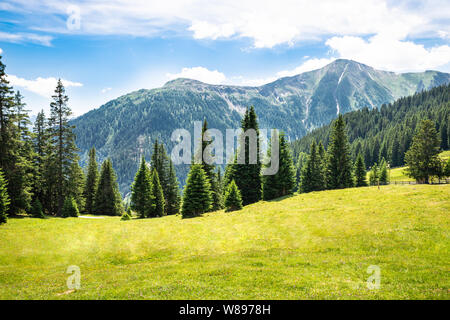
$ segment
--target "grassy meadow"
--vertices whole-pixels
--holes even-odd
[[[450,185],[388,185],[378,189],[374,187],[317,192],[298,195],[274,201],[257,203],[237,212],[226,213],[222,211],[206,214],[202,217],[184,220],[177,216],[141,220],[121,221],[119,217],[49,219],[17,218],[0,227],[0,299],[450,299]],[[68,290],[66,269],[69,265],[78,265],[81,270],[81,290]],[[372,264],[381,268],[380,289],[368,290],[366,283],[369,275],[366,270]]]

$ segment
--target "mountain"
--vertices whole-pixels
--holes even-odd
[[[345,113],[365,107],[374,108],[419,91],[450,82],[450,74],[432,71],[398,74],[391,72],[376,70],[366,65],[354,61],[339,59],[320,69],[281,79],[259,87],[249,87],[226,85],[212,85],[189,79],[177,79],[166,83],[163,87],[149,90],[143,89],[125,95],[111,101],[73,120],[72,124],[76,126],[77,144],[81,151],[81,159],[85,161],[88,149],[95,146],[101,159],[110,156],[118,175],[120,188],[123,193],[127,192],[137,168],[141,153],[150,156],[151,145],[155,138],[162,140],[170,151],[174,145],[170,139],[173,129],[184,128],[193,132],[193,121],[207,119],[210,128],[222,130],[239,127],[241,116],[247,106],[253,105],[258,115],[261,128],[277,128],[285,132],[290,139],[298,139],[313,129],[329,122],[339,113]],[[178,166],[177,170],[180,181],[184,182],[187,168]]]

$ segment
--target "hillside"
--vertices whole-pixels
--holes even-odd
[[[207,119],[210,127],[221,130],[239,127],[242,112],[250,105],[254,105],[259,118],[261,128],[277,128],[284,131],[291,139],[300,138],[312,129],[328,123],[339,113],[344,113],[366,107],[373,108],[418,91],[436,86],[450,81],[450,74],[433,71],[400,74],[377,70],[354,61],[346,60],[338,60],[320,69],[281,79],[259,87],[245,87],[222,85],[211,85],[188,79],[179,79],[168,82],[161,88],[149,90],[142,89],[120,97],[72,121],[76,128],[77,144],[81,151],[81,160],[85,160],[89,148],[95,146],[101,159],[111,157],[118,174],[121,192],[127,192],[136,171],[141,152],[149,156],[150,147],[155,138],[161,139],[171,151],[173,145],[170,139],[171,134],[177,127],[193,131],[193,121]],[[179,179],[183,184],[187,168],[177,168]]]
[[[259,202],[234,213],[214,212],[198,218],[181,220],[179,216],[119,222],[118,216],[93,219],[73,218],[30,219],[12,219],[1,228],[0,243],[9,243],[0,247],[0,299],[449,299],[450,278],[448,274],[450,242],[449,235],[450,185],[434,185],[392,186],[372,187],[308,193],[268,202]],[[74,292],[68,291],[66,285],[68,265],[78,265],[81,271],[81,290]],[[368,278],[367,268],[372,265],[380,266],[381,281],[379,290],[370,290],[365,286]]]
[[[367,108],[345,114],[344,119],[347,124],[348,135],[351,146],[351,151],[354,159],[360,151],[365,159],[365,164],[370,167],[384,157],[393,167],[402,166],[404,162],[404,154],[410,146],[417,124],[423,119],[430,119],[434,121],[441,140],[441,147],[444,151],[450,148],[450,85],[444,85],[410,96],[399,99],[393,103],[371,110]],[[311,132],[300,139],[292,142],[295,158],[299,158],[300,153],[308,153],[313,140],[323,142],[326,147],[328,143],[331,125],[329,124]]]

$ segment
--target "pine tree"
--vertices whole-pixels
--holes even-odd
[[[151,173],[151,192],[154,198],[154,204],[155,204],[152,208],[149,213],[149,217],[160,217],[165,215],[165,201],[163,192],[158,175],[158,173],[154,167]]]
[[[401,166],[402,165],[401,161],[400,146],[398,139],[395,138],[392,146],[391,157],[391,162],[393,167]]]
[[[241,193],[236,184],[234,180],[232,180],[230,184],[227,187],[225,193],[225,205],[226,211],[233,211],[242,209],[242,202]]]
[[[389,180],[387,168],[387,164],[384,158],[382,158],[382,159],[379,170],[379,179],[380,185],[385,185],[389,183]]]
[[[51,136],[51,142],[53,146],[54,158],[56,169],[56,181],[57,215],[61,214],[64,198],[68,191],[64,187],[66,185],[66,178],[70,175],[71,165],[73,161],[76,161],[76,153],[77,149],[75,145],[75,136],[73,132],[73,127],[68,123],[71,110],[67,105],[68,97],[65,93],[65,89],[62,83],[61,79],[59,79],[55,90],[55,94],[52,97],[53,100],[50,105],[51,113],[49,120],[49,125]]]
[[[188,175],[187,182],[184,190],[183,197],[182,207],[181,212],[183,218],[192,217],[198,216],[210,210],[212,203],[212,198],[209,181],[208,180],[205,173],[200,164],[193,164]]]
[[[38,198],[35,198],[37,199],[33,202],[32,207],[31,213],[33,217],[38,218],[45,218],[45,216],[43,210],[42,205]]]
[[[279,168],[277,173],[273,175],[267,175],[263,176],[263,181],[262,194],[264,200],[269,200],[280,197],[292,194],[294,190],[295,186],[295,169],[293,163],[291,152],[284,136],[284,134],[279,134]],[[271,148],[268,149],[268,158],[272,157],[271,156]]]
[[[33,159],[34,173],[32,191],[35,199],[38,199],[41,204],[46,200],[44,200],[45,188],[44,163],[46,155],[46,151],[48,147],[48,139],[45,115],[43,110],[38,113],[34,124],[33,131],[33,137],[34,157]]]
[[[242,195],[243,205],[247,205],[259,201],[261,198],[261,188],[262,184],[261,173],[262,164],[261,163],[259,127],[258,125],[257,116],[253,106],[247,109],[243,119],[242,118],[241,126],[244,134],[248,130],[253,129],[256,133],[256,163],[254,164],[250,163],[250,139],[246,138],[243,144],[239,142],[238,153],[244,148],[245,155],[244,164],[237,164],[237,157],[235,157],[234,163],[227,165],[225,177],[225,184],[227,185],[234,179],[236,184],[241,191],[242,189]]]
[[[363,157],[361,153],[357,155],[357,159],[355,165],[355,171],[356,187],[360,187],[367,186],[366,171],[366,169]]]
[[[167,193],[167,210],[166,208],[167,215],[171,215],[179,213],[181,200],[179,187],[179,183],[177,179],[175,170],[172,161],[170,161],[169,164],[169,174]]]
[[[93,214],[93,209],[95,194],[98,184],[99,177],[98,166],[96,159],[96,151],[95,147],[90,149],[89,154],[88,170],[87,173],[86,181],[83,193],[85,200],[85,206],[84,206],[86,214]]]
[[[408,167],[406,173],[420,183],[429,183],[430,176],[438,175],[441,167],[441,164],[438,155],[440,151],[440,143],[434,123],[430,120],[423,120],[420,124],[414,137],[411,146],[405,155],[405,160]]]
[[[315,140],[313,141],[310,149],[310,154],[305,165],[302,173],[301,184],[300,192],[304,192],[319,191],[325,189],[325,178],[323,174],[323,168],[322,163],[319,152],[317,149]]]
[[[338,119],[333,123],[333,127],[330,136],[330,143],[328,147],[327,181],[327,188],[334,189],[353,187],[352,166],[349,144],[344,120],[342,115],[339,115]]]
[[[94,213],[98,215],[110,215],[117,216],[122,215],[123,211],[122,199],[118,189],[117,178],[113,168],[110,160],[106,159],[102,165],[98,187],[96,193],[94,205]]]
[[[158,142],[156,139],[153,146],[153,150],[150,164],[152,169],[155,168],[158,173],[158,175],[163,192],[165,201],[166,210],[167,210],[169,187],[169,172],[170,160],[167,154],[163,144]]]
[[[79,212],[75,199],[71,196],[69,196],[65,198],[61,214],[62,217],[77,217],[79,216]]]
[[[377,163],[374,163],[369,173],[369,182],[371,186],[378,185],[379,183],[379,169]]]
[[[75,161],[72,162],[69,169],[69,175],[67,181],[66,179],[65,193],[67,196],[71,196],[76,202],[78,208],[85,208],[85,198],[83,194],[83,191],[85,188],[86,179],[83,171],[78,162],[78,157],[77,155]]]
[[[7,182],[4,176],[2,169],[0,167],[0,224],[6,223],[7,221],[7,213],[9,208],[10,200],[7,190]]]
[[[145,161],[144,155],[142,156],[141,163],[138,171],[136,174],[134,182],[131,188],[131,209],[137,213],[139,218],[145,218],[149,216],[155,205],[154,196],[152,193],[152,186],[151,181],[150,172]]]

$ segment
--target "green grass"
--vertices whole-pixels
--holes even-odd
[[[198,218],[182,220],[179,216],[140,220],[120,221],[120,217],[107,217],[103,219],[55,218],[41,220],[32,218],[12,219],[0,228],[0,299],[450,299],[450,243],[449,239],[450,185],[389,185],[379,190],[375,187],[318,192],[298,195],[277,201],[263,202],[248,206],[237,212],[214,212]],[[66,269],[70,264],[81,267],[81,289],[71,293],[66,286]],[[367,269],[371,264],[381,267],[381,289],[371,291],[366,287]]]

